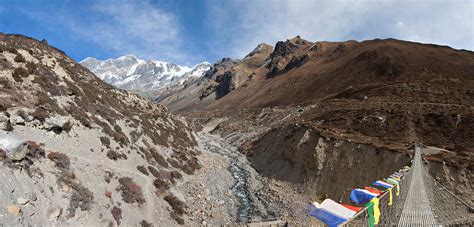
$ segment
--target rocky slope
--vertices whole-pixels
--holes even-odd
[[[200,168],[197,157],[199,153],[196,138],[183,119],[168,112],[166,108],[132,93],[116,89],[105,83],[88,70],[75,62],[61,51],[48,45],[46,41],[39,41],[19,35],[8,35],[0,33],[0,179],[0,225],[49,225],[94,226],[99,225],[148,226],[149,222],[162,227],[182,223],[186,207],[184,197],[174,189],[176,184]]]
[[[237,60],[228,58],[224,58],[216,63],[200,78],[190,78],[181,85],[175,86],[170,88],[167,95],[163,95],[155,99],[173,110],[180,110],[189,111],[202,109],[230,93],[234,90],[240,87],[246,87],[253,80],[255,75],[254,71],[264,64],[267,57],[272,51],[272,47],[266,44],[260,44],[242,60]]]
[[[209,116],[219,116],[226,119],[218,127],[218,133],[225,135],[238,131],[248,135],[244,140],[237,143],[246,154],[253,165],[261,174],[275,180],[287,182],[296,187],[300,185],[303,191],[314,186],[313,196],[320,198],[326,194],[332,197],[344,194],[343,188],[350,187],[335,175],[330,183],[345,185],[340,188],[329,186],[325,188],[319,185],[327,183],[319,174],[332,175],[317,169],[319,159],[311,157],[325,156],[323,163],[330,162],[331,156],[340,157],[347,155],[349,160],[356,160],[358,152],[362,152],[366,165],[375,161],[368,158],[382,156],[381,163],[386,159],[401,160],[383,164],[384,168],[392,170],[403,167],[409,159],[410,149],[414,142],[441,148],[439,153],[424,156],[430,167],[430,173],[463,198],[472,202],[472,177],[474,158],[473,120],[474,52],[457,50],[444,46],[409,42],[391,39],[381,40],[334,42],[311,42],[298,37],[278,42],[273,49],[263,54],[258,62],[245,75],[253,75],[242,86],[238,86],[221,96],[215,96],[205,100],[197,98],[205,93],[206,89],[199,89],[196,82],[186,85],[197,91],[186,98],[190,104],[178,106],[162,102],[179,111],[185,111],[187,116],[193,119]],[[361,172],[350,172],[361,182],[351,182],[355,187],[370,183],[362,166],[358,166]],[[296,170],[303,171],[297,176],[306,176],[304,181],[294,182],[295,176],[288,174]],[[356,166],[361,163],[344,161],[345,165]],[[241,61],[235,61],[230,70],[239,67]],[[178,96],[189,91],[185,89],[177,92]],[[263,119],[272,119],[277,122],[270,122]]]
[[[114,59],[109,59],[102,61],[92,58],[87,58],[79,63],[91,71],[104,81],[116,87],[134,92],[151,97],[161,96],[161,93],[165,93],[169,87],[182,84],[186,79],[191,78],[200,77],[212,66],[206,62],[201,63],[191,68],[167,62],[150,60],[143,60],[131,55],[127,55]]]
[[[302,225],[317,224],[304,213],[308,203],[328,198],[346,203],[350,189],[363,186],[409,164],[413,141],[434,146],[436,151],[424,157],[427,171],[466,201],[472,200],[473,127],[472,94],[473,53],[444,47],[392,40],[352,41],[337,43],[322,42],[314,43],[297,37],[277,43],[274,48],[263,43],[243,59],[239,60],[225,58],[215,64],[201,77],[191,77],[182,83],[169,86],[164,92],[152,93],[153,97],[173,110],[181,111],[184,118],[168,112],[167,108],[130,92],[114,88],[55,48],[24,36],[0,34],[0,182],[0,224],[15,225],[85,225],[162,226],[207,224],[218,225],[276,219]],[[152,72],[156,65],[150,63]]]

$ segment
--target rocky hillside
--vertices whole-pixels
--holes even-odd
[[[268,46],[258,53],[259,47],[241,61],[235,61],[220,70],[211,70],[206,74],[217,75],[215,79],[207,80],[203,79],[193,81],[161,102],[174,110],[234,110],[281,106],[301,106],[318,105],[318,107],[305,115],[304,119],[331,130],[341,130],[351,134],[374,138],[391,143],[409,144],[413,140],[419,140],[427,144],[438,146],[451,150],[472,150],[474,143],[471,127],[474,101],[474,53],[442,46],[415,43],[390,39],[382,40],[335,42],[311,42],[298,37],[278,42],[273,49]],[[249,64],[249,59],[257,59]],[[217,63],[215,67],[221,65],[223,61]],[[436,133],[435,138],[429,133]]]
[[[192,118],[207,116],[217,112],[225,119],[218,127],[224,136],[240,130],[245,133],[254,132],[240,144],[241,150],[245,151],[254,168],[268,177],[289,182],[293,185],[301,185],[302,190],[314,187],[313,193],[333,196],[344,193],[343,188],[316,186],[325,183],[323,175],[332,175],[331,171],[318,170],[320,155],[324,165],[329,165],[331,158],[345,156],[350,160],[358,157],[352,152],[361,148],[367,164],[372,162],[370,156],[386,155],[397,161],[385,164],[384,168],[393,170],[403,167],[410,158],[391,153],[409,154],[414,142],[439,148],[436,153],[424,156],[431,174],[457,194],[466,199],[472,201],[474,161],[474,108],[474,52],[456,49],[445,46],[415,43],[391,39],[381,40],[334,42],[311,42],[298,37],[278,42],[273,49],[261,54],[260,62],[244,73],[250,77],[240,86],[235,86],[227,93],[204,100],[200,98],[208,89],[199,89],[196,82],[188,84],[186,88],[176,94],[187,93],[187,88],[195,88],[197,95],[185,97],[192,105],[177,106],[162,102],[179,111],[199,111],[195,113],[185,113]],[[307,176],[298,183],[290,173],[296,170],[304,172],[298,175]],[[346,186],[344,179],[334,177],[332,183]],[[272,124],[255,122],[255,119],[270,119],[276,120]],[[241,65],[241,61],[235,61],[228,71],[235,69]],[[354,177],[361,177],[364,173],[353,172]],[[359,165],[348,160],[347,165]],[[219,87],[226,84],[215,81]],[[285,115],[281,115],[279,109],[284,109]],[[327,155],[334,151],[341,154]],[[367,183],[357,182],[362,186]]]
[[[201,167],[196,157],[199,153],[194,135],[182,119],[168,112],[165,107],[149,101],[135,94],[117,89],[105,83],[84,67],[75,62],[63,52],[48,45],[46,41],[39,41],[19,35],[0,34],[0,167],[2,187],[0,187],[0,224],[13,225],[35,225],[108,226],[121,224],[125,226],[149,226],[149,222],[162,227],[183,223],[182,216],[185,212],[184,196],[173,190],[175,184]]]
[[[131,55],[127,55],[114,59],[109,59],[102,61],[92,58],[85,59],[79,63],[87,68],[104,81],[116,87],[151,97],[161,96],[161,94],[167,91],[169,87],[183,84],[186,79],[200,77],[212,66],[206,62],[201,63],[191,68],[168,62],[149,60],[143,60]]]
[[[462,105],[473,105],[474,100],[472,95],[473,53],[469,51],[457,50],[448,47],[415,43],[390,39],[382,40],[335,42],[319,42],[313,43],[296,37],[289,40],[277,43],[273,51],[259,68],[255,72],[254,79],[245,86],[220,99],[207,109],[217,107],[226,109],[235,108],[256,108],[270,106],[283,106],[312,103],[325,100],[334,99],[367,100],[373,101],[442,103]]]
[[[246,87],[253,80],[255,75],[254,71],[264,64],[267,57],[272,51],[273,47],[266,44],[260,44],[242,60],[237,60],[228,58],[224,58],[217,62],[200,78],[190,78],[181,85],[170,87],[166,95],[158,96],[154,99],[167,106],[172,110],[181,110],[187,111],[203,109],[204,108],[240,87]]]

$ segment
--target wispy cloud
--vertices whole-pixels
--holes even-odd
[[[70,32],[74,33],[81,38],[88,40],[118,55],[129,54],[135,54],[144,58],[156,58],[173,61],[186,62],[189,60],[187,56],[181,48],[180,31],[180,26],[177,21],[176,16],[169,12],[162,10],[157,6],[148,1],[116,0],[108,0],[104,1],[99,1],[91,5],[86,6],[87,15],[77,15],[72,12],[70,8],[60,9],[53,17],[44,12],[39,13],[33,12],[23,12],[28,15],[53,26],[60,24]]]
[[[420,1],[410,0],[389,0],[385,1],[365,0],[323,0],[319,1],[307,0],[279,0],[271,1],[265,0],[237,1],[230,3],[224,3],[210,0],[208,4],[208,18],[216,34],[220,40],[213,42],[222,44],[218,51],[236,57],[242,57],[259,43],[264,42],[272,44],[279,40],[283,40],[298,35],[310,40],[320,40],[339,41],[351,39],[359,40],[390,37],[414,41],[448,45],[455,48],[474,49],[473,30],[474,1],[465,0],[444,1],[440,0],[424,0]]]
[[[90,56],[96,54],[105,57],[115,57],[126,54],[135,54],[141,57],[175,62],[190,65],[206,59],[212,61],[220,57],[243,57],[257,45],[263,42],[271,44],[299,35],[306,39],[313,41],[326,40],[330,41],[361,40],[379,38],[395,38],[420,42],[448,45],[455,48],[474,49],[474,1],[470,0],[297,0],[242,0],[228,1],[216,0],[159,2],[154,0],[113,0],[51,1],[47,4],[32,0],[23,0],[28,3],[0,4],[0,10],[4,7],[9,14],[1,18],[7,26],[11,17],[15,17],[18,11],[31,18],[24,23],[16,23],[22,27],[21,32],[29,28],[51,32],[35,32],[42,36],[55,38],[68,50],[77,52],[80,47],[64,45],[71,40],[91,48],[98,48],[91,51]],[[90,53],[86,50],[80,53],[81,57]],[[15,32],[14,26],[9,26],[11,31]]]

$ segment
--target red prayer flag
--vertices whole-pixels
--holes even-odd
[[[358,212],[363,209],[360,207],[353,206],[345,204],[340,204],[343,206],[347,208],[356,212]]]
[[[380,195],[382,194],[382,192],[378,190],[371,187],[365,187],[365,189],[369,191],[377,194]]]

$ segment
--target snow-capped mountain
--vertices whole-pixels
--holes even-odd
[[[146,95],[154,91],[177,84],[181,84],[185,80],[190,77],[200,77],[211,67],[211,63],[205,62],[198,64],[192,68],[167,62],[151,60],[146,60],[140,59],[132,55],[128,55],[113,59],[108,59],[103,61],[88,57],[79,63],[83,65],[104,81],[116,87],[137,92],[138,93]]]

